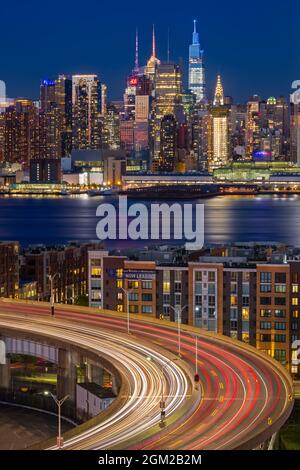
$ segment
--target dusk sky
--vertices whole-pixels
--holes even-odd
[[[197,18],[201,44],[204,49],[208,90],[214,89],[217,72],[221,73],[225,94],[233,96],[235,102],[244,101],[254,92],[266,98],[271,95],[289,95],[291,81],[300,78],[300,41],[298,32],[299,6],[292,2],[254,0],[246,2],[236,0],[203,2],[199,1],[192,2],[155,0],[128,2],[118,0],[107,2],[93,0],[85,1],[67,0],[44,2],[33,0],[25,1],[16,0],[1,5],[1,48],[0,79],[6,80],[8,97],[38,97],[40,80],[44,78],[55,78],[58,73],[96,73],[108,85],[109,99],[121,99],[124,90],[126,78],[134,65],[135,41],[135,28],[139,27],[140,49],[140,64],[144,64],[151,54],[152,23],[155,23],[157,42],[157,56],[162,60],[166,60],[167,50],[167,32],[170,27],[171,59],[175,61],[183,60],[185,82],[187,78],[188,47],[192,36],[192,19]]]

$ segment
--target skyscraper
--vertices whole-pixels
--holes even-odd
[[[230,129],[229,116],[230,110],[228,106],[224,104],[224,97],[223,88],[220,75],[218,75],[214,98],[213,102],[213,106],[211,110],[208,128],[208,169],[211,170],[227,164],[229,160],[230,138]]]
[[[196,101],[199,102],[204,99],[206,94],[205,89],[205,71],[203,59],[203,51],[201,48],[199,40],[199,35],[196,30],[196,20],[194,20],[194,28],[192,40],[192,43],[189,47],[189,88],[196,96]]]
[[[156,48],[155,33],[155,29],[153,24],[152,41],[152,53],[150,58],[147,63],[145,70],[145,74],[150,77],[151,80],[154,81],[157,67],[160,65],[160,61],[156,56]]]
[[[96,149],[101,147],[101,104],[102,92],[101,85],[98,79],[97,75],[73,75],[72,80],[73,123],[73,149]]]
[[[295,90],[290,96],[290,138],[291,156],[291,160],[298,166],[300,166],[300,109],[299,90]]]

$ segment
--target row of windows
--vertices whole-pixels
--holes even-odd
[[[277,330],[286,330],[286,323],[284,322],[274,322],[274,329]],[[272,322],[262,321],[260,323],[260,329],[272,329]]]
[[[138,293],[134,292],[130,292],[128,295],[129,302],[130,301],[138,301],[140,296],[139,295]],[[152,294],[150,293],[143,293],[141,296],[141,300],[144,301],[152,301]]]
[[[284,334],[277,334],[273,335],[269,334],[261,334],[260,337],[260,341],[263,342],[272,342],[272,341],[276,342],[285,343],[286,341],[286,335]]]
[[[260,316],[263,317],[270,317],[274,316],[280,318],[284,318],[286,315],[286,311],[281,309],[275,309],[274,312],[270,309],[261,309],[260,312]]]
[[[272,281],[272,272],[261,272],[260,275],[260,282],[265,283],[271,283]],[[275,283],[279,283],[278,284],[282,283],[286,283],[286,273],[282,272],[275,272]]]

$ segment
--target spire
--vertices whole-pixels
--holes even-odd
[[[152,57],[155,58],[156,58],[156,49],[155,32],[155,27],[153,23],[152,41]]]
[[[135,58],[135,64],[134,71],[137,72],[139,71],[139,52],[138,35],[138,28],[136,28],[136,41]]]
[[[199,34],[197,32],[196,28],[196,24],[197,20],[195,18],[193,21],[194,25],[193,38],[193,45],[199,45]]]
[[[224,105],[224,95],[222,83],[220,74],[218,74],[217,79],[216,90],[215,88],[214,103],[213,101],[214,106],[220,106]]]
[[[167,44],[167,62],[169,65],[170,59],[170,28],[168,28]]]

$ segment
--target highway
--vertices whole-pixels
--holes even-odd
[[[131,316],[130,327],[132,334],[128,336],[126,317],[117,313],[103,312],[78,307],[57,305],[55,318],[50,318],[48,305],[41,303],[24,304],[26,303],[0,301],[0,325],[19,330],[38,333],[88,347],[93,351],[106,356],[120,370],[128,391],[120,409],[105,421],[83,433],[65,442],[66,449],[193,449],[241,449],[254,448],[263,440],[270,437],[287,418],[292,408],[292,383],[287,373],[273,360],[253,348],[221,336],[208,334],[200,330],[182,325],[181,340],[181,359],[177,358],[178,340],[176,325],[168,322]],[[165,428],[159,427],[160,415],[159,405],[162,391],[166,401],[167,418]],[[196,359],[195,336],[197,334],[197,364],[200,381],[199,391],[192,385]]]

